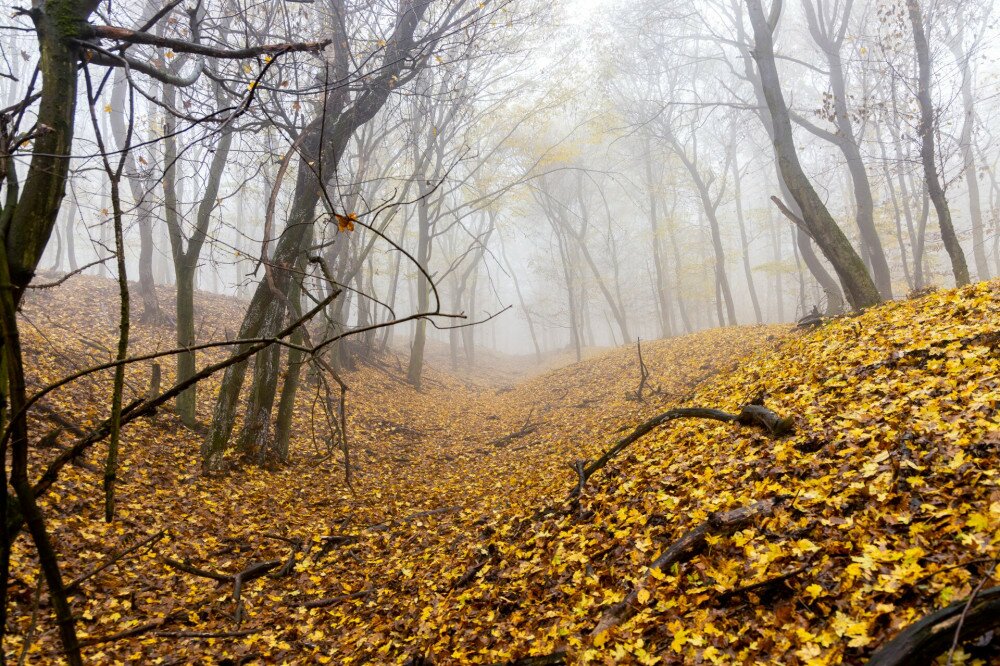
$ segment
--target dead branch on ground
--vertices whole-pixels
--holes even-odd
[[[620,440],[597,460],[585,466],[576,487],[571,493],[571,497],[579,495],[585,484],[594,473],[601,469],[614,457],[625,448],[664,423],[681,418],[699,418],[746,425],[757,425],[767,430],[770,435],[778,437],[792,432],[794,426],[791,418],[783,418],[761,404],[747,404],[742,406],[738,415],[716,409],[699,407],[682,407],[671,409],[656,416],[635,427],[632,433]]]
[[[665,550],[649,567],[647,574],[637,583],[624,600],[608,609],[601,618],[590,635],[595,637],[611,629],[634,615],[637,611],[639,593],[648,586],[653,571],[667,571],[674,565],[688,561],[700,553],[706,546],[708,536],[721,536],[731,534],[758,520],[771,516],[776,508],[786,500],[787,496],[776,496],[755,503],[749,506],[710,514],[706,520],[685,533]]]

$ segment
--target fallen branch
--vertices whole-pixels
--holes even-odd
[[[470,583],[484,566],[490,561],[491,557],[488,557],[472,564],[461,577],[454,582],[452,586],[453,591],[459,589]]]
[[[103,563],[93,570],[81,576],[64,587],[67,594],[71,593],[77,589],[82,583],[125,558],[127,556],[139,550],[145,546],[153,544],[164,536],[165,530],[160,531],[146,538],[119,552],[108,557]]]
[[[283,566],[269,575],[274,578],[280,578],[288,576],[294,571],[297,555],[301,553],[307,554],[311,546],[311,543],[299,540],[272,534],[263,534],[266,537],[284,541],[292,545],[292,549]]]
[[[366,596],[375,590],[370,587],[351,593],[327,598],[317,599],[303,602],[293,605],[301,606],[307,608],[319,608],[331,606],[341,602]]]
[[[460,511],[464,508],[461,506],[455,505],[436,509],[421,511],[410,515],[401,519],[394,518],[384,522],[367,527],[367,531],[387,531],[393,526],[414,521],[420,518],[434,515],[438,515]]]
[[[164,557],[163,563],[172,568],[197,576],[212,579],[221,582],[229,582],[233,580],[233,575],[221,574],[205,570],[194,566],[189,563],[179,561]]]
[[[158,631],[154,634],[158,637],[183,638],[201,638],[205,639],[242,637],[258,633],[264,629],[259,628],[220,632],[186,631]]]
[[[656,416],[639,425],[627,436],[621,439],[598,459],[585,467],[580,481],[575,489],[571,492],[571,496],[576,496],[581,492],[587,480],[621,451],[659,426],[670,421],[682,418],[699,418],[746,425],[757,425],[763,427],[773,436],[777,437],[790,433],[794,428],[792,418],[783,418],[761,404],[748,404],[743,406],[737,415],[716,409],[699,407],[682,407],[671,409]]]
[[[951,645],[956,630],[960,629],[960,639],[968,640],[1000,628],[1000,586],[978,592],[974,599],[957,601],[927,616],[903,630],[897,636],[877,650],[867,662],[867,666],[917,666],[931,663]]]
[[[249,582],[265,575],[270,571],[282,564],[281,559],[253,564],[233,576],[234,586],[232,598],[235,605],[235,615],[234,619],[237,626],[241,623],[242,619],[243,606],[241,598],[242,587],[245,582]]]
[[[586,468],[589,461],[581,459],[573,462],[569,465],[576,473],[578,476],[578,484],[574,491],[573,495],[579,495],[582,491],[588,477],[586,472]]]
[[[141,635],[157,628],[172,620],[173,616],[167,616],[157,620],[143,624],[112,634],[108,635],[82,639],[80,642],[80,647],[86,647],[104,643],[116,641]]]
[[[532,409],[521,428],[515,431],[493,441],[491,444],[496,447],[501,448],[516,440],[531,434],[539,428],[540,424],[531,422],[534,411]]]
[[[645,577],[639,581],[623,601],[609,608],[601,618],[590,635],[595,637],[628,619],[636,612],[639,592],[647,586],[654,570],[663,571],[668,570],[675,564],[686,562],[701,552],[707,544],[707,535],[728,535],[762,518],[768,517],[787,497],[777,496],[754,503],[749,506],[722,512],[713,513],[704,521],[684,534],[652,562]]]
[[[733,589],[720,592],[717,598],[718,602],[722,603],[736,597],[754,593],[759,593],[768,588],[774,587],[787,581],[811,569],[808,564],[797,568],[762,581],[738,587]]]

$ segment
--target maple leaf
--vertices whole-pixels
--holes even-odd
[[[346,215],[342,215],[334,212],[335,219],[336,219],[339,231],[344,232],[354,231],[356,222],[358,218],[356,213],[350,213]]]

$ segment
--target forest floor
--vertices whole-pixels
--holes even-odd
[[[72,600],[89,663],[495,663],[531,655],[565,654],[569,663],[856,664],[911,622],[978,589],[998,585],[1000,545],[1000,281],[888,304],[805,331],[786,326],[743,326],[642,344],[650,376],[643,403],[632,399],[639,373],[635,347],[622,348],[506,386],[461,379],[430,366],[421,392],[408,387],[392,357],[345,374],[355,488],[346,487],[340,454],[330,456],[315,386],[302,386],[291,465],[269,470],[250,466],[207,478],[199,473],[199,434],[186,428],[167,410],[124,431],[117,521],[104,523],[100,468],[107,448],[98,445],[86,456],[87,466],[68,466],[43,503],[68,582],[88,575],[124,549],[163,534],[80,584]],[[34,292],[24,307],[23,338],[33,387],[113,355],[117,307],[113,282],[77,277],[58,289]],[[56,660],[59,642],[27,537],[21,536],[13,555],[7,655],[17,655],[28,638],[27,664]],[[752,426],[696,419],[670,421],[634,443],[591,477],[578,498],[567,497],[578,483],[573,461],[596,458],[636,425],[673,406],[702,406],[733,411],[759,395],[769,408],[794,420],[795,432],[778,438]],[[40,438],[62,417],[86,427],[106,417],[111,375],[78,381],[46,400],[31,425]],[[664,569],[649,567],[676,539],[728,510],[757,510],[735,530],[705,533],[699,547]],[[236,330],[239,303],[203,295],[198,339],[208,340]],[[242,586],[238,611],[232,581],[218,581],[171,566],[170,560],[227,576],[264,561],[282,565]],[[132,352],[171,348],[170,328],[136,324]],[[958,647],[952,663],[985,663],[997,655],[986,647]],[[144,395],[150,368],[136,365],[128,373],[128,390]],[[67,434],[34,452],[37,469],[73,438]],[[199,419],[208,423],[215,383],[200,387]]]

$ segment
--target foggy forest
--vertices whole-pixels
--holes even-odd
[[[4,0],[0,32],[0,451],[5,476],[0,508],[0,664],[611,664],[1000,665],[1000,7],[987,0]]]

